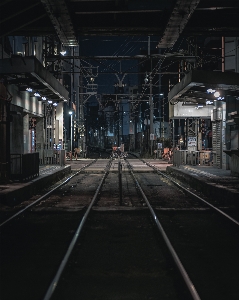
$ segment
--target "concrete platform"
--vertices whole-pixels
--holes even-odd
[[[48,165],[44,166],[40,166],[39,177],[27,182],[13,182],[6,184],[0,184],[0,202],[12,206],[30,197],[37,192],[42,189],[50,185],[59,180],[65,176],[71,173],[71,166],[67,165],[62,167],[58,165]]]
[[[220,201],[221,204],[226,205],[231,204],[235,205],[239,208],[239,177],[232,176],[230,170],[224,170],[220,169],[210,166],[204,166],[198,165],[194,166],[188,165],[183,165],[179,167],[176,167],[172,165],[168,165],[166,169],[167,173],[177,178],[182,182],[195,189],[201,192],[205,195],[216,200]]]
[[[145,159],[145,161],[153,165],[160,170],[172,175],[187,185],[199,191],[201,191],[207,196],[220,200],[222,204],[234,204],[239,208],[239,177],[235,177],[231,175],[230,170],[223,170],[208,166],[192,166],[186,165],[178,167],[174,167],[173,165],[162,159]],[[9,205],[13,205],[20,202],[34,194],[41,189],[46,187],[61,179],[66,175],[78,170],[85,165],[89,163],[93,159],[77,159],[79,160],[66,161],[67,165],[63,167],[55,165],[40,166],[40,176],[28,182],[15,182],[7,184],[0,184],[0,202],[5,203]],[[144,168],[139,168],[142,172]]]

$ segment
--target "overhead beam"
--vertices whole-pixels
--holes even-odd
[[[68,9],[64,0],[41,0],[50,19],[56,31],[58,37],[62,44],[62,45],[67,46],[78,46],[78,42],[76,37],[70,15]]]
[[[115,0],[70,0],[70,2],[115,2]]]
[[[45,15],[47,14],[42,14],[44,15],[41,15],[37,17],[35,17],[31,20],[23,23],[19,26],[15,26],[14,28],[10,29],[2,34],[1,33],[0,38],[6,36],[13,34],[14,36],[14,32],[15,32],[20,29],[23,29],[23,32],[25,27],[29,25],[47,16]]]
[[[182,60],[190,62],[196,62],[196,58],[197,57],[193,56],[182,55],[174,53],[175,54],[170,53],[167,53],[163,54],[144,55],[126,56],[76,56],[78,55],[71,56],[73,55],[68,56],[56,55],[47,57],[47,61],[50,62],[58,60],[75,59],[83,59],[104,60],[129,60],[150,59],[163,59],[178,60]]]
[[[180,1],[182,0],[177,0],[177,1],[167,24],[163,35],[157,47],[160,48],[169,48],[173,47],[173,46],[178,39],[180,35],[183,31],[185,27],[193,13],[200,1],[201,0],[188,0]]]
[[[235,9],[235,7],[230,7],[232,6],[224,7],[226,6],[222,7],[208,7],[200,8],[196,8],[196,10],[207,11],[221,10],[230,9]]]
[[[11,19],[13,19],[17,16],[23,13],[24,12],[29,10],[38,5],[39,5],[39,3],[35,3],[15,13],[10,15],[5,18],[0,19],[0,24],[5,22]]]
[[[95,26],[89,26],[89,24],[84,24],[84,26],[80,26],[76,29],[78,33],[82,36],[95,36],[99,35],[110,36],[119,36],[119,35],[123,36],[127,36],[131,35],[135,36],[144,35],[148,36],[149,35],[157,35],[157,37],[162,30],[161,29],[161,28],[156,27],[152,27],[146,26],[149,24],[145,24],[145,26],[138,26],[138,28],[136,23],[135,27],[124,25],[124,27],[122,26],[109,26],[99,26],[101,25]]]
[[[6,1],[2,1],[0,2],[0,6],[2,6],[12,1],[13,0],[4,0]]]
[[[133,14],[140,13],[151,13],[162,12],[162,10],[121,10],[107,11],[103,10],[105,11],[86,11],[76,12],[74,13],[80,15],[84,15],[88,14],[90,15],[101,14],[130,14],[135,13]]]

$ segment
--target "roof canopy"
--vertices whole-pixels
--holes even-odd
[[[186,74],[182,80],[172,88],[168,95],[168,100],[173,104],[180,101],[183,102],[201,103],[204,104],[208,101],[215,100],[214,92],[218,92],[222,98],[228,95],[236,97],[239,97],[239,74],[231,72],[206,71],[196,70],[192,70],[187,74]]]
[[[8,58],[0,60],[0,76],[5,78],[9,84],[14,84],[18,85],[21,90],[26,90],[26,88],[31,88],[35,91],[37,91],[43,96],[52,100],[59,101],[68,101],[68,92],[62,84],[47,70],[44,67],[35,57],[27,57],[15,56],[17,57]]]

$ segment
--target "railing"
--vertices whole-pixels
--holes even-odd
[[[58,164],[56,165],[64,166],[65,164],[65,150],[48,149],[40,151],[40,165],[47,165]]]
[[[6,162],[0,162],[0,183],[3,182],[9,181],[8,180],[9,175],[8,172],[9,174],[8,167],[8,163]]]
[[[39,154],[40,153],[36,152],[35,153],[19,154],[11,154],[11,179],[16,180],[23,181],[27,181],[39,176]]]
[[[187,165],[209,165],[213,163],[213,155],[212,151],[198,151],[180,150],[174,150],[173,155],[173,164],[174,166]]]

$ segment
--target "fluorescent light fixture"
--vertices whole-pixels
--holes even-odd
[[[48,100],[48,103],[51,104],[52,102],[52,100]]]
[[[28,88],[30,87],[26,88],[26,91],[31,92],[33,91],[32,88]]]
[[[57,106],[57,103],[53,103],[53,106]]]
[[[206,100],[206,105],[209,105],[215,103],[212,101],[208,100],[207,102]]]
[[[203,105],[199,105],[195,107],[196,109],[203,108]]]
[[[63,49],[61,52],[60,50],[60,54],[64,56],[66,53],[65,49],[64,51]]]
[[[207,90],[208,93],[215,93],[217,91],[215,90],[214,90],[210,88],[210,89]]]
[[[37,92],[35,92],[34,95],[36,97],[41,97],[39,93]]]
[[[43,95],[42,100],[46,100],[46,96],[45,98]]]

